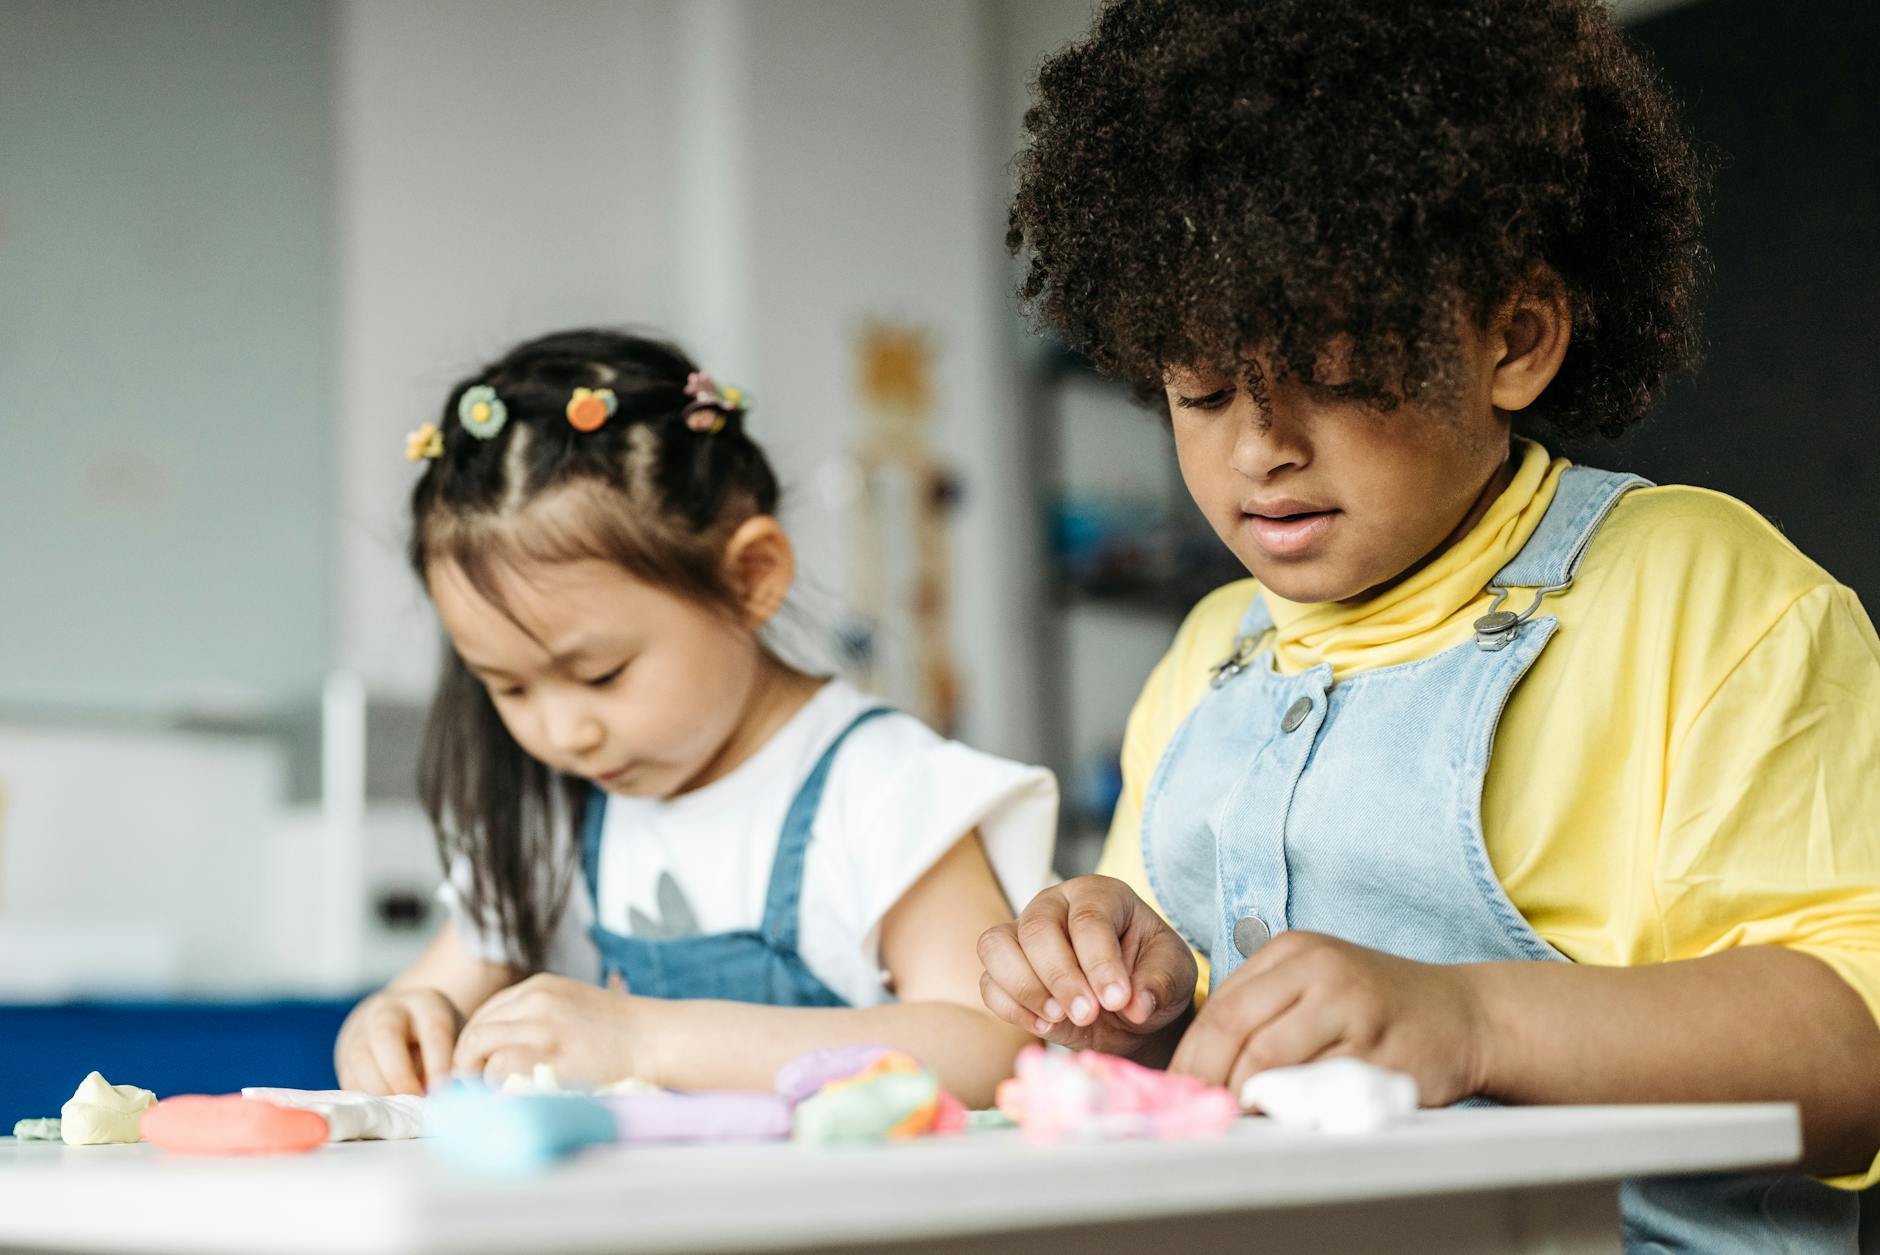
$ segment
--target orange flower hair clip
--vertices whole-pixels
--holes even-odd
[[[618,403],[615,393],[607,388],[593,389],[578,387],[573,390],[565,411],[569,423],[576,429],[583,432],[592,432],[600,428],[616,411]]]

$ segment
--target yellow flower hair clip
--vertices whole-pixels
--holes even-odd
[[[618,402],[615,393],[608,388],[594,389],[576,387],[566,407],[566,415],[569,422],[577,431],[592,432],[601,427],[616,411]]]
[[[433,460],[441,457],[444,450],[442,432],[436,423],[427,422],[407,435],[405,453],[407,461]]]

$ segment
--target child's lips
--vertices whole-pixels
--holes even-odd
[[[1257,545],[1269,555],[1275,557],[1299,557],[1322,541],[1340,512],[1336,510],[1317,510],[1276,517],[1249,513],[1244,515],[1245,524]]]

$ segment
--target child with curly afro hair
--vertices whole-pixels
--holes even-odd
[[[1808,1174],[1629,1183],[1623,1194],[1628,1250],[1852,1250],[1857,1189],[1880,1173],[1880,641],[1856,597],[1737,500],[1570,464],[1512,429],[1614,435],[1643,418],[1667,379],[1696,364],[1702,171],[1666,94],[1597,0],[1117,0],[1039,71],[1008,238],[1027,266],[1020,294],[1044,328],[1166,413],[1183,478],[1200,511],[1250,574],[1197,604],[1141,693],[1124,738],[1125,785],[1100,873],[1050,889],[980,942],[990,1009],[1053,1042],[1126,1054],[1239,1088],[1260,1070],[1346,1055],[1411,1074],[1425,1104],[1784,1100],[1800,1105]]]

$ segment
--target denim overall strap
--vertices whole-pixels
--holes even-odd
[[[600,918],[597,894],[599,871],[599,859],[604,830],[607,795],[600,787],[591,785],[586,797],[582,820],[582,870],[595,921]]]
[[[1571,581],[1595,532],[1625,492],[1652,485],[1637,475],[1609,473],[1575,465],[1562,472],[1553,498],[1539,526],[1522,549],[1494,578],[1490,587],[1515,588],[1559,587]]]
[[[890,708],[877,706],[861,712],[832,740],[798,791],[787,811],[773,865],[760,932],[774,948],[794,953],[798,943],[801,892],[807,852],[827,781],[842,744],[859,728],[872,720],[892,713]]]

